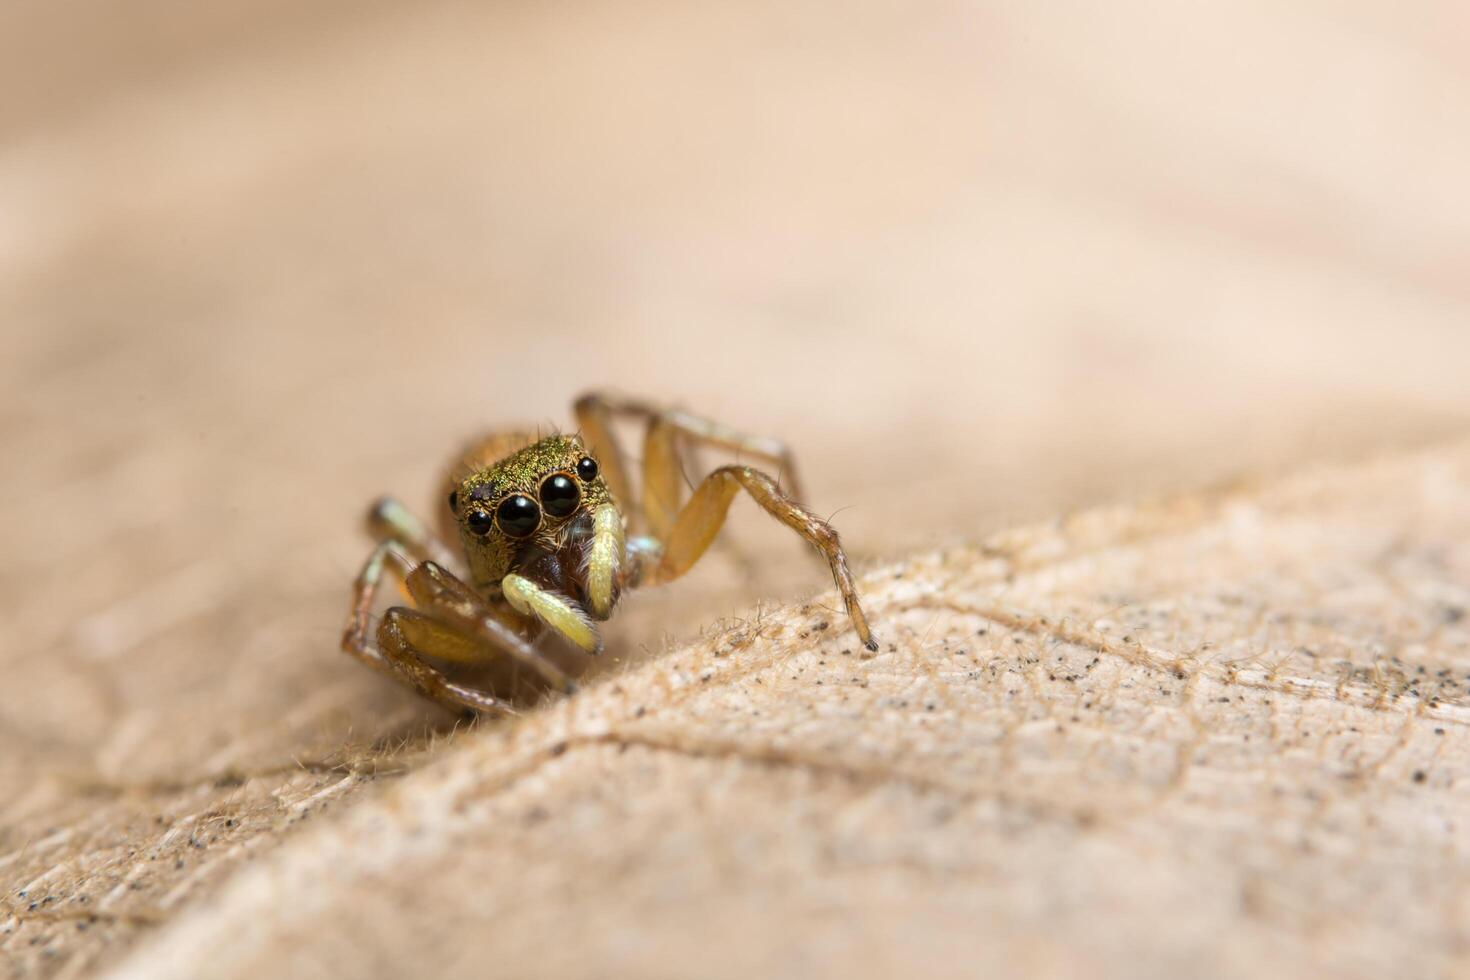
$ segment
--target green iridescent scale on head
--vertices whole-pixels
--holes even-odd
[[[561,470],[574,470],[577,462],[586,452],[576,437],[559,435],[545,438],[515,453],[468,477],[462,484],[462,493],[494,501],[514,491],[533,494],[541,479],[550,473]]]
[[[604,483],[595,477],[597,468],[579,437],[567,435],[556,435],[543,438],[467,475],[456,491],[456,516],[460,519],[461,536],[475,580],[487,584],[496,582],[514,567],[518,556],[537,550],[557,550],[564,542],[566,533],[578,517],[611,500]],[[553,481],[563,495],[552,509],[547,507],[548,481]],[[574,504],[564,498],[574,490],[579,497]],[[590,470],[595,476],[590,481],[581,476]]]

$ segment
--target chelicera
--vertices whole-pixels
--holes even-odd
[[[506,712],[510,705],[492,692],[458,682],[443,671],[442,663],[483,664],[509,656],[553,687],[571,692],[573,681],[535,645],[548,632],[593,655],[603,646],[595,624],[610,618],[625,590],[666,583],[684,575],[705,553],[721,527],[734,496],[743,489],[767,512],[810,542],[826,559],[857,636],[871,650],[877,650],[835,529],[800,504],[793,459],[783,444],[770,439],[750,436],[692,415],[602,394],[588,394],[574,404],[580,433],[542,437],[526,432],[493,433],[467,447],[445,478],[440,530],[437,534],[393,498],[381,498],[371,509],[368,522],[378,541],[357,579],[342,645],[345,651],[438,702],[479,712]],[[785,488],[764,470],[745,465],[718,466],[685,496],[683,455],[703,444],[774,464],[785,477]],[[624,455],[612,429],[618,418],[632,418],[646,424],[639,495],[634,498]],[[415,606],[389,607],[374,630],[372,613],[378,591],[389,568],[402,578]]]

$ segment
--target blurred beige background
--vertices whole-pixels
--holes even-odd
[[[788,439],[806,466],[813,507],[835,517],[861,567],[1070,509],[1428,442],[1465,429],[1470,348],[1470,15],[1462,4],[1284,4],[522,3],[50,3],[16,0],[0,11],[0,529],[4,536],[0,791],[0,917],[14,913],[0,946],[24,974],[102,964],[228,872],[139,871],[129,859],[229,794],[273,841],[281,813],[327,784],[293,761],[343,759],[344,746],[419,746],[451,721],[334,652],[348,583],[365,551],[358,520],[371,497],[389,491],[426,510],[444,457],[481,427],[565,422],[571,396],[610,385]],[[626,663],[764,598],[789,602],[825,584],[802,550],[742,504],[731,551],[668,594],[635,602],[612,654]],[[116,895],[118,914],[82,935],[16,893],[37,880],[61,904]]]

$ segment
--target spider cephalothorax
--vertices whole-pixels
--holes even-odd
[[[826,557],[856,632],[869,649],[876,649],[834,529],[794,501],[770,475],[747,466],[723,466],[710,473],[684,503],[680,451],[685,442],[706,443],[776,462],[795,484],[791,455],[778,443],[741,434],[696,417],[599,395],[588,395],[576,402],[580,435],[494,434],[467,447],[445,482],[444,538],[458,538],[458,555],[390,497],[375,503],[369,521],[380,539],[358,579],[343,646],[349,652],[440,701],[481,711],[503,710],[506,704],[490,693],[453,683],[431,660],[479,664],[505,653],[535,670],[545,681],[569,690],[572,682],[531,644],[540,632],[550,630],[588,653],[597,653],[602,645],[594,623],[610,617],[624,589],[669,581],[687,572],[711,543],[735,494],[743,488],[767,511],[802,535]],[[647,420],[641,498],[634,512],[623,459],[612,436],[611,419],[620,414]],[[369,630],[373,601],[386,562],[400,572],[419,608],[394,607],[384,615],[374,642]],[[630,517],[640,534],[628,536]]]
[[[596,460],[575,436],[554,435],[534,442],[485,468],[473,471],[448,494],[448,504],[457,521],[459,536],[475,584],[483,588],[496,588],[508,572],[517,571],[573,587],[579,598],[589,599],[587,584],[590,564],[597,562],[592,574],[600,583],[591,613],[605,619],[614,600],[606,586],[615,568],[612,555],[621,546],[622,520]],[[605,540],[598,546],[599,527]]]

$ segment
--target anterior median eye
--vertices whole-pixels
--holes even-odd
[[[576,510],[580,502],[580,491],[576,482],[564,473],[557,473],[546,478],[541,484],[539,494],[545,512],[554,517],[560,518],[568,516]]]
[[[502,501],[496,510],[496,519],[503,533],[513,537],[526,537],[533,533],[540,524],[540,510],[533,499],[521,494],[515,494]]]

